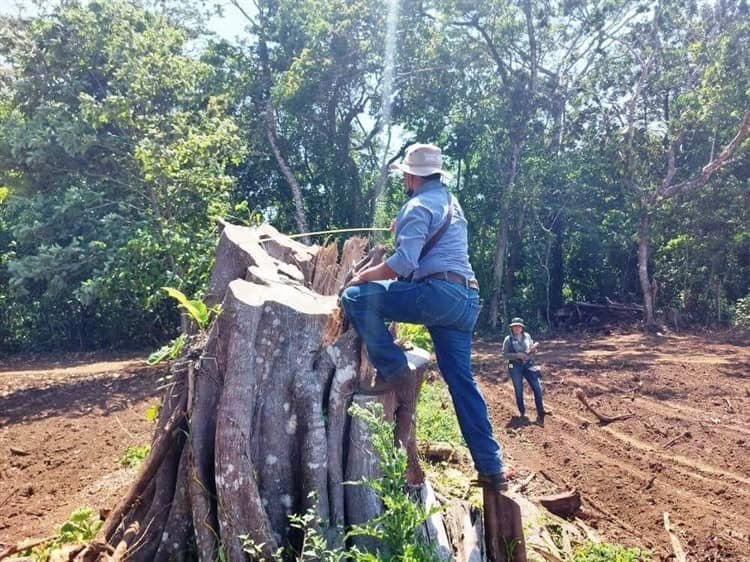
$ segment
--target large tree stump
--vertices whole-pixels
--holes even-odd
[[[342,529],[377,515],[383,507],[370,488],[343,483],[377,475],[378,462],[369,445],[367,431],[347,414],[350,403],[377,400],[383,404],[386,419],[395,423],[395,438],[408,452],[407,482],[415,487],[424,484],[424,474],[419,466],[415,436],[415,404],[429,355],[417,349],[408,354],[414,375],[412,386],[378,397],[355,395],[358,379],[374,374],[355,332],[347,327],[337,303],[337,294],[353,266],[382,258],[382,250],[365,255],[366,239],[352,238],[344,245],[340,262],[336,247],[307,246],[284,236],[268,225],[252,228],[223,224],[206,300],[210,304],[221,304],[221,312],[206,334],[193,335],[187,353],[174,364],[149,455],[130,490],[108,516],[99,539],[78,556],[79,560],[181,561],[195,559],[212,562],[222,554],[232,562],[247,560],[243,536],[257,544],[266,559],[279,547],[293,544],[299,538],[289,524],[289,515],[315,508],[331,547],[342,546]],[[481,520],[466,507],[453,508],[454,516],[428,521],[425,536],[440,535],[438,542],[445,558],[480,561],[484,556]],[[364,540],[362,546],[375,548],[378,544]]]

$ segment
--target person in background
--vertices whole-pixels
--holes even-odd
[[[402,172],[408,198],[394,222],[395,252],[382,263],[359,272],[342,294],[341,301],[346,314],[366,346],[369,359],[378,372],[374,386],[358,389],[359,393],[376,394],[399,388],[408,382],[412,372],[403,350],[396,345],[385,321],[400,321],[425,325],[432,338],[439,367],[450,391],[460,427],[478,472],[477,484],[501,492],[507,489],[500,447],[494,438],[486,404],[473,376],[471,362],[472,333],[480,310],[478,285],[468,257],[467,222],[460,204],[440,180],[447,174],[442,168],[442,153],[436,145],[415,143],[407,150],[403,163],[391,165]]]
[[[536,365],[531,357],[538,350],[538,344],[533,341],[530,335],[526,330],[522,319],[517,317],[510,322],[511,333],[506,337],[503,343],[503,357],[510,361],[510,377],[514,387],[516,403],[521,417],[526,418],[523,391],[523,382],[525,378],[533,392],[537,416],[536,424],[543,425],[546,412],[543,403],[543,394],[540,381],[541,373],[540,368]]]

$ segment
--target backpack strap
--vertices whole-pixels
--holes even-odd
[[[433,249],[436,244],[443,236],[448,229],[452,222],[453,214],[453,197],[449,194],[449,207],[448,212],[444,221],[440,228],[427,240],[420,253],[419,258],[420,261]]]

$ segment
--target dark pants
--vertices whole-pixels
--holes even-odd
[[[512,366],[510,373],[510,377],[513,383],[515,394],[516,404],[521,416],[525,416],[525,409],[523,393],[523,378],[527,381],[534,394],[535,405],[538,416],[544,416],[544,409],[542,395],[542,390],[540,380],[540,372],[537,367],[520,364]]]
[[[471,347],[472,333],[480,308],[478,291],[445,280],[429,279],[421,282],[395,281],[379,281],[348,287],[341,296],[342,304],[347,316],[366,345],[369,358],[381,377],[387,379],[407,364],[404,352],[395,344],[385,321],[398,321],[425,325],[432,338],[440,371],[449,388],[461,431],[473,458],[477,471],[484,474],[502,473],[501,449],[493,436],[485,401],[474,379],[471,364]]]

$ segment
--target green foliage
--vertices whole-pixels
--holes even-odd
[[[378,456],[381,473],[379,478],[351,483],[349,485],[365,485],[373,489],[384,504],[384,513],[361,525],[355,527],[350,531],[349,536],[362,535],[377,538],[382,542],[383,550],[376,555],[365,556],[364,560],[405,561],[436,561],[440,559],[434,551],[432,545],[426,544],[417,537],[417,530],[431,514],[412,499],[406,491],[405,473],[407,464],[406,451],[394,445],[394,425],[383,421],[383,411],[381,403],[370,402],[365,409],[353,403],[349,411],[351,415],[362,420],[368,428],[373,448]]]
[[[153,422],[157,420],[161,410],[161,403],[155,403],[147,408],[145,415],[147,421]]]
[[[220,311],[220,304],[209,308],[201,299],[189,299],[180,291],[171,287],[162,287],[165,292],[179,303],[179,307],[186,311],[190,317],[198,326],[201,330],[205,330],[208,326],[210,322]]]
[[[151,450],[151,446],[147,444],[147,445],[128,447],[124,455],[118,459],[118,463],[123,466],[129,468],[134,468],[140,465],[143,460],[147,457]]]
[[[351,558],[358,559],[356,550],[350,553],[343,548],[329,549],[325,538],[321,532],[321,523],[317,508],[317,499],[314,493],[308,498],[312,505],[302,515],[296,514],[289,514],[289,526],[301,532],[301,538],[300,547],[293,552],[288,552],[292,549],[279,548],[273,555],[273,561],[282,562],[286,560],[293,560],[299,562],[309,561],[332,562],[340,562]],[[250,555],[252,559],[259,560],[263,558],[263,545],[259,545],[247,536],[240,536],[243,546],[243,550]]]
[[[90,507],[83,507],[72,512],[70,516],[61,526],[55,538],[49,542],[38,546],[23,554],[25,556],[29,556],[36,562],[47,562],[52,554],[66,544],[84,544],[93,540],[104,523],[94,513]]]
[[[403,323],[398,323],[398,338],[405,341],[410,342],[417,347],[424,349],[432,353],[434,350],[433,342],[427,328],[422,325]]]
[[[169,343],[163,346],[149,355],[147,359],[147,365],[155,365],[166,359],[173,360],[179,357],[187,340],[187,334],[181,334]]]
[[[381,474],[378,478],[345,483],[349,485],[362,485],[372,488],[384,504],[383,514],[361,525],[356,525],[347,533],[345,538],[360,536],[376,538],[383,547],[376,552],[364,552],[355,547],[349,550],[343,548],[329,549],[321,528],[321,523],[317,510],[317,499],[314,495],[309,498],[311,505],[303,515],[290,515],[290,526],[301,531],[301,545],[296,551],[280,548],[273,555],[273,561],[280,562],[284,560],[338,562],[349,559],[358,562],[436,562],[440,560],[430,544],[425,544],[417,535],[417,530],[432,513],[426,511],[408,494],[405,476],[407,462],[405,450],[395,445],[393,439],[394,425],[383,421],[383,409],[382,404],[371,402],[364,408],[354,404],[349,409],[350,414],[364,422],[368,429],[373,447],[378,457]],[[262,557],[263,545],[257,543],[247,536],[242,536],[243,548],[254,560]]]
[[[589,541],[576,549],[571,562],[649,562],[651,558],[650,554],[646,551],[636,548],[630,548],[618,545],[607,543],[600,543]]]
[[[266,108],[270,100],[280,153],[302,187],[304,211],[311,229],[387,225],[405,199],[399,176],[386,178],[380,196],[382,162],[396,155],[395,140],[440,143],[468,222],[470,255],[485,301],[498,294],[504,314],[520,315],[541,329],[565,301],[641,300],[636,253],[640,217],[651,218],[649,270],[658,281],[657,308],[676,307],[688,318],[700,323],[729,323],[733,304],[750,293],[750,217],[748,140],[709,185],[666,199],[656,194],[668,170],[668,148],[675,144],[675,183],[695,177],[734,135],[750,100],[750,16],[745,2],[701,3],[688,9],[675,0],[662,1],[656,21],[648,4],[622,0],[539,4],[527,20],[522,3],[434,1],[425,13],[420,3],[400,3],[392,121],[398,131],[387,150],[382,102],[386,9],[369,0],[259,0],[242,42],[236,45],[203,36],[191,20],[122,0],[57,3],[39,17],[3,20],[0,45],[8,78],[0,87],[0,350],[153,346],[174,337],[178,313],[158,287],[173,286],[192,296],[205,290],[213,258],[218,217],[249,225],[267,220],[283,231],[297,230],[289,186],[268,143]],[[499,231],[507,233],[506,252],[498,254]],[[529,30],[534,30],[536,57],[529,54]],[[184,13],[202,9],[193,1],[184,3]],[[416,333],[408,335],[421,346],[428,338]],[[644,86],[634,91],[644,69]],[[628,127],[630,107],[638,108]],[[502,264],[504,279],[494,279]]]
[[[734,306],[733,313],[733,324],[738,327],[750,329],[750,295],[749,295],[737,300]]]
[[[452,404],[451,398],[446,385],[441,379],[424,383],[420,392],[417,407],[417,439],[421,442],[446,442],[458,447],[465,447],[465,445]]]
[[[66,3],[27,23],[17,21],[7,28],[13,39],[3,54],[15,78],[1,93],[0,118],[0,181],[19,197],[9,197],[0,208],[0,225],[8,224],[0,238],[0,267],[8,287],[5,325],[11,326],[4,346],[53,347],[154,344],[172,334],[177,316],[164,297],[154,295],[160,285],[178,285],[194,292],[205,286],[215,244],[215,221],[232,207],[235,178],[228,172],[242,160],[245,148],[225,97],[213,94],[214,68],[185,54],[188,33],[159,16],[129,3],[117,2]]]

